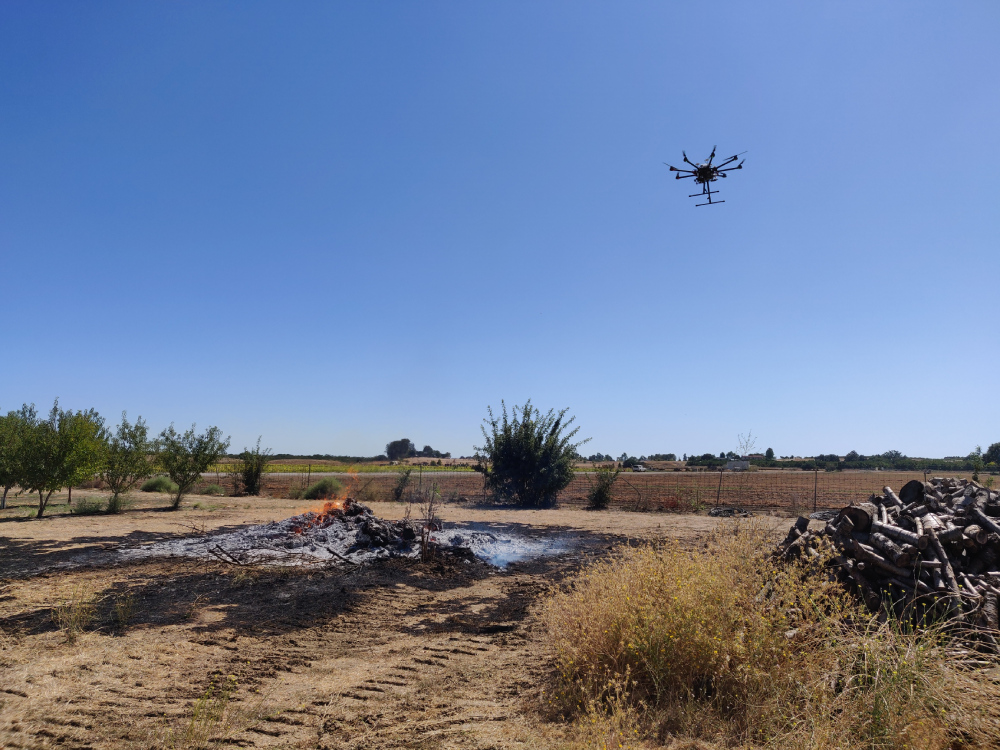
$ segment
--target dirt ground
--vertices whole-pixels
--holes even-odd
[[[163,558],[118,565],[116,548],[280,519],[308,509],[296,500],[218,498],[174,512],[159,510],[166,498],[149,497],[119,517],[58,515],[36,522],[16,508],[0,519],[0,748],[127,748],[196,747],[214,739],[221,746],[256,748],[558,748],[566,726],[542,719],[548,662],[541,638],[537,606],[543,593],[589,560],[630,539],[692,546],[719,521],[706,516],[587,511],[578,509],[528,511],[444,505],[441,516],[446,524],[483,523],[531,537],[562,535],[573,541],[565,554],[516,563],[501,571],[480,562],[393,560],[358,569],[249,568],[190,558]],[[54,621],[53,610],[70,599],[93,602],[93,618],[72,643]],[[400,518],[406,506],[375,503],[373,512],[387,518]]]

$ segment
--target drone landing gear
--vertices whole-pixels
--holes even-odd
[[[705,188],[701,193],[689,195],[689,197],[708,197],[708,201],[706,203],[696,204],[696,207],[725,203],[725,200],[717,201],[712,201],[711,196],[719,191],[712,192],[710,188],[710,185],[706,184]]]

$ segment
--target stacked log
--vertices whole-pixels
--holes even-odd
[[[998,598],[1000,594],[1000,494],[972,480],[935,477],[931,482],[910,481],[897,493],[885,486],[882,494],[845,508],[821,530],[809,530],[809,518],[798,518],[779,550],[784,557],[819,556],[818,547],[831,542],[835,549],[834,564],[837,575],[863,600],[872,613],[887,616],[891,612],[901,618],[912,618],[933,611],[963,622],[979,630],[983,640],[996,649],[993,632],[998,630]]]

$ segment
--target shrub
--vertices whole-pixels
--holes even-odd
[[[607,508],[612,498],[613,487],[621,472],[617,467],[600,466],[596,468],[595,475],[587,495],[588,507],[595,509],[603,509]]]
[[[105,506],[104,502],[96,498],[82,498],[77,501],[75,506],[71,507],[70,512],[75,515],[95,515],[105,512]]]
[[[335,496],[341,489],[340,483],[334,478],[327,477],[320,480],[313,484],[302,493],[302,498],[310,500],[327,499]]]
[[[940,628],[911,632],[892,619],[882,623],[868,616],[831,581],[820,560],[776,566],[769,555],[775,539],[753,522],[723,526],[703,549],[690,553],[675,549],[623,548],[615,559],[593,564],[566,590],[552,594],[544,613],[559,672],[555,703],[592,721],[594,713],[624,711],[615,701],[626,690],[626,709],[642,714],[638,725],[648,734],[685,736],[717,741],[722,745],[792,748],[909,748],[990,747],[1000,715],[1000,690],[988,673],[953,661],[954,644]],[[976,659],[996,668],[998,658],[977,654]]]
[[[573,475],[573,462],[579,454],[577,449],[588,440],[577,443],[570,442],[580,429],[575,428],[564,434],[575,418],[564,420],[567,409],[556,412],[550,409],[545,415],[532,406],[530,400],[522,407],[514,406],[510,418],[502,401],[502,419],[495,418],[491,408],[482,428],[485,444],[476,448],[478,464],[476,468],[484,474],[487,485],[497,499],[525,506],[545,506],[554,502],[556,495],[569,484]]]
[[[271,460],[271,449],[260,450],[260,436],[254,449],[245,449],[237,458],[229,475],[233,479],[235,496],[260,496],[262,489],[262,481],[267,465]]]
[[[144,492],[152,492],[173,494],[178,490],[177,485],[170,481],[169,477],[163,476],[156,476],[147,480],[141,485],[140,490]]]
[[[225,489],[221,486],[217,484],[209,484],[199,489],[197,494],[204,495],[210,495],[221,496],[225,495]]]

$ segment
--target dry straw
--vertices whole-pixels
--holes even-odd
[[[978,663],[995,669],[968,669],[968,661],[954,658],[959,645],[942,626],[913,632],[892,621],[875,621],[841,591],[821,559],[778,565],[770,555],[776,540],[762,524],[751,521],[724,525],[696,553],[658,547],[622,548],[613,559],[596,563],[549,599],[545,614],[559,678],[549,707],[578,718],[592,747],[625,747],[651,738],[663,743],[673,738],[717,742],[727,746],[790,748],[866,748],[942,750],[953,747],[996,747],[1000,732],[1000,696],[995,659],[977,655]]]

